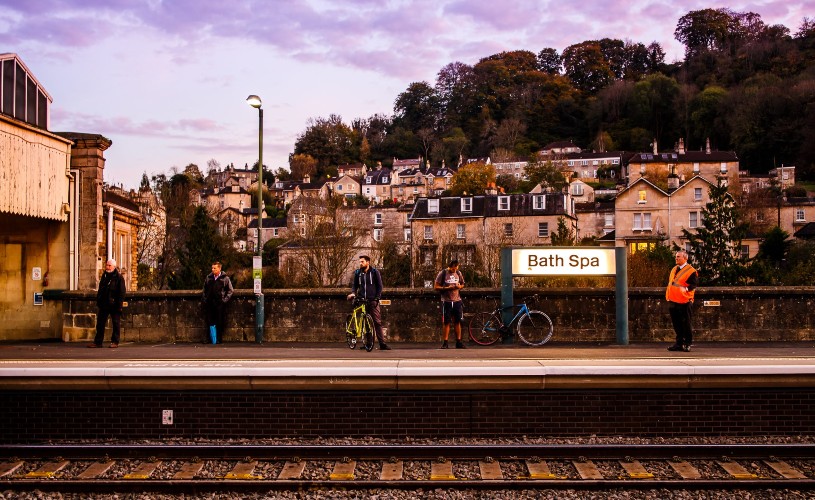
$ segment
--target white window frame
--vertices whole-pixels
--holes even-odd
[[[543,238],[547,238],[551,235],[549,235],[549,231],[548,222],[539,222],[538,225],[538,237]]]
[[[431,214],[438,214],[439,212],[439,199],[429,199],[427,200],[428,206],[428,213]]]
[[[699,227],[699,212],[695,211],[691,211],[690,213],[689,211],[689,223],[688,227],[691,228],[695,228]]]
[[[381,228],[375,228],[373,231],[373,239],[376,241],[382,241],[383,235],[384,230]]]
[[[457,224],[456,231],[456,238],[459,239],[465,239],[466,237],[466,228],[465,224]]]
[[[694,201],[701,201],[702,199],[703,194],[702,192],[702,188],[694,188]]]
[[[639,213],[633,213],[633,230],[643,230],[641,231],[651,230],[651,212],[641,212]]]
[[[510,210],[510,196],[499,196],[498,199],[498,208],[496,208],[500,211],[506,211]]]
[[[383,214],[381,213],[375,213],[374,216],[374,224],[377,225],[382,225]]]
[[[575,196],[583,196],[583,185],[580,183],[573,183],[572,186],[572,195]]]
[[[404,230],[404,241],[411,241],[412,237],[412,232],[411,228],[407,228],[405,229]]]
[[[433,240],[433,226],[429,225],[425,225],[424,228],[424,239],[427,240]]]
[[[536,210],[545,210],[546,208],[546,199],[545,195],[534,195],[533,198],[533,209]]]
[[[472,205],[473,199],[468,197],[469,198],[461,198],[461,212],[465,212],[467,213],[472,212]]]
[[[804,222],[806,221],[804,209],[796,209],[795,214],[795,222]]]
[[[614,214],[612,213],[608,213],[604,214],[604,227],[614,227]]]

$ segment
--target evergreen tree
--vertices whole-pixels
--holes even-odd
[[[717,186],[711,186],[709,192],[710,200],[702,211],[703,224],[694,230],[682,229],[683,235],[690,245],[690,259],[699,273],[701,284],[725,286],[743,283],[747,274],[747,259],[741,256],[741,242],[747,232],[747,224],[739,221],[739,216],[737,208],[725,185],[721,183]]]
[[[218,234],[215,223],[208,215],[204,206],[199,206],[195,210],[186,240],[177,252],[179,263],[179,270],[171,275],[169,282],[171,289],[198,289],[202,287],[205,277],[210,273],[212,263],[216,261],[223,261],[228,251],[227,243],[224,237]]]
[[[565,217],[562,216],[558,218],[558,223],[556,232],[552,233],[551,238],[553,246],[575,246],[575,234],[568,226]]]

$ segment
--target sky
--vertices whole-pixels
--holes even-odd
[[[286,167],[297,137],[307,129],[309,119],[339,114],[346,123],[378,113],[392,115],[394,101],[412,82],[426,81],[432,85],[440,68],[457,61],[472,65],[484,57],[504,51],[554,48],[561,52],[570,44],[607,37],[644,43],[659,42],[667,53],[666,62],[682,59],[683,47],[672,37],[678,19],[689,11],[724,6],[701,1],[621,0],[341,0],[0,0],[0,53],[16,52],[53,99],[49,130],[102,134],[114,142],[106,152],[105,182],[136,189],[143,175],[169,174],[194,162],[206,173],[207,162],[213,158],[221,165],[250,166],[258,159],[258,112],[244,102],[250,93],[262,97],[264,110],[263,163],[271,168]],[[754,0],[729,3],[731,10],[758,12],[766,24],[784,24],[794,35],[805,16],[815,16],[815,0]]]

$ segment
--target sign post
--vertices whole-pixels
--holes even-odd
[[[513,318],[513,312],[511,308],[514,302],[513,293],[513,277],[518,276],[616,276],[616,342],[621,345],[628,345],[628,300],[626,248],[582,247],[534,247],[532,248],[504,248],[501,252],[501,298],[503,310],[502,319],[505,324]],[[511,344],[512,338],[503,340]]]
[[[255,317],[256,321],[255,330],[255,339],[256,343],[261,344],[264,339],[264,297],[262,291],[262,256],[253,256],[253,284],[254,292],[256,295],[256,312]]]

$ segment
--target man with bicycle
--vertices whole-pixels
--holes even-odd
[[[370,257],[366,255],[361,255],[359,259],[360,268],[355,271],[352,283],[352,293],[348,295],[348,299],[350,300],[357,296],[366,301],[366,310],[373,320],[375,333],[379,343],[380,350],[392,350],[385,342],[381,321],[381,314],[379,304],[383,288],[383,284],[380,272],[370,265]]]
[[[434,283],[434,289],[441,292],[443,332],[443,340],[442,349],[448,348],[448,340],[451,323],[455,325],[456,341],[456,349],[465,349],[462,339],[461,324],[463,317],[463,304],[458,290],[464,289],[464,279],[462,274],[459,270],[459,261],[453,258],[446,269],[441,271],[437,276]]]

